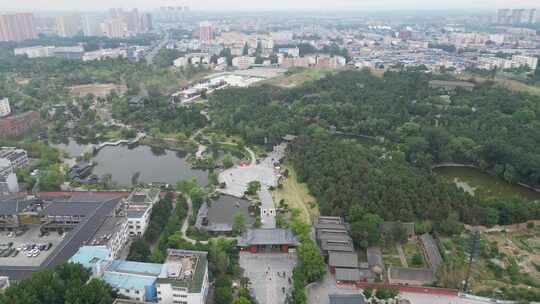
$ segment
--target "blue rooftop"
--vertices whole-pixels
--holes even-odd
[[[69,261],[73,263],[77,263],[81,264],[86,268],[92,268],[96,264],[105,260],[108,259],[111,253],[108,249],[104,247],[94,246],[84,246],[79,248],[77,252],[71,257]]]
[[[153,277],[148,277],[130,274],[117,273],[111,272],[105,272],[104,277],[103,275],[103,280],[114,288],[119,289],[133,289],[144,290],[151,286],[155,284],[157,278]]]
[[[161,272],[164,264],[146,263],[128,261],[114,260],[108,270],[109,271],[130,274],[136,274],[140,275],[153,276],[157,277]]]

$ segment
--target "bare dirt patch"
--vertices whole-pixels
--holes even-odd
[[[70,94],[81,97],[85,97],[89,94],[93,94],[95,97],[99,97],[104,98],[110,93],[114,90],[120,95],[123,95],[127,90],[126,85],[118,85],[109,83],[107,84],[92,84],[80,85],[68,87]]]

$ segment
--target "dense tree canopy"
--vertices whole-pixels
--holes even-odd
[[[112,288],[103,281],[96,279],[90,279],[90,272],[78,264],[65,263],[58,266],[53,269],[46,269],[35,273],[29,278],[13,284],[0,296],[0,304],[31,304],[36,303],[59,304],[109,304],[113,302],[114,296]]]
[[[292,144],[288,155],[298,173],[299,180],[307,183],[311,192],[318,200],[322,213],[349,216],[353,206],[362,212],[378,216],[385,220],[408,220],[431,219],[445,224],[435,227],[457,232],[453,211],[460,220],[472,224],[504,224],[539,217],[539,203],[517,204],[513,200],[501,199],[496,202],[482,202],[480,198],[470,196],[430,171],[434,163],[455,162],[475,165],[510,182],[522,182],[539,187],[540,180],[540,97],[507,90],[492,83],[478,84],[472,92],[460,90],[448,94],[430,88],[428,83],[433,77],[423,71],[399,70],[385,73],[384,77],[377,77],[366,71],[344,71],[292,89],[283,89],[267,86],[219,91],[211,97],[212,115],[216,126],[228,132],[240,135],[249,142],[257,144],[278,143],[285,134],[302,135]],[[371,148],[356,141],[337,138],[342,133],[354,136],[370,136],[386,140]],[[368,244],[379,241],[369,237],[370,226],[356,224],[357,241]]]

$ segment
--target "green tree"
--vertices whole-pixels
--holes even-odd
[[[319,281],[323,278],[326,273],[326,265],[324,259],[319,250],[316,244],[311,240],[306,240],[298,247],[298,257],[301,269],[308,283]]]
[[[367,247],[379,244],[381,239],[380,234],[380,227],[383,221],[382,218],[377,215],[369,213],[366,213],[361,220],[351,223],[351,236],[353,240],[356,245],[362,248],[367,248]]]
[[[258,181],[252,181],[248,183],[248,187],[246,193],[249,195],[255,195],[261,188],[261,183]]]
[[[151,254],[150,247],[147,241],[146,241],[142,238],[136,238],[132,243],[130,247],[130,250],[128,255],[127,260],[132,261],[144,262],[148,262]]]
[[[243,51],[243,56],[245,56],[249,55],[249,46],[247,42],[244,44]]]
[[[234,166],[234,163],[232,158],[230,154],[226,154],[222,160],[223,166],[226,169],[228,169]]]
[[[251,304],[251,301],[248,299],[244,297],[241,297],[237,299],[234,302],[234,304]]]
[[[246,232],[246,222],[245,218],[243,214],[239,212],[238,212],[234,215],[233,220],[233,233],[239,235],[237,234],[242,234],[245,230]]]

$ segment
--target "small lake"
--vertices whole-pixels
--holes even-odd
[[[109,146],[102,148],[92,160],[98,163],[94,168],[93,173],[100,177],[106,174],[111,174],[113,181],[121,185],[126,186],[132,185],[132,177],[137,173],[141,174],[138,179],[140,183],[160,182],[175,185],[178,181],[190,179],[194,176],[202,187],[208,185],[208,174],[206,171],[191,169],[189,164],[185,158],[187,153],[163,149],[153,148],[149,146],[141,145],[131,148],[126,145],[120,145],[118,146]]]
[[[509,183],[498,177],[490,175],[479,170],[479,169],[467,167],[441,167],[433,169],[433,171],[455,182],[457,186],[474,195],[478,195],[481,197],[489,197],[493,196],[502,197],[507,197],[518,196],[527,201],[540,200],[540,193],[519,185]]]

